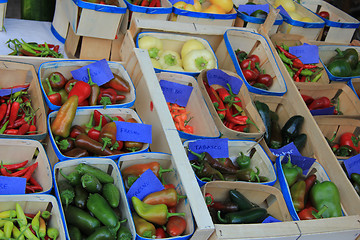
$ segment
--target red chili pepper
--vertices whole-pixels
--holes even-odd
[[[28,162],[28,160],[26,160],[20,163],[12,164],[3,165],[3,167],[4,167],[8,170],[13,171],[11,170],[16,170],[16,169],[24,167]]]
[[[294,59],[293,59],[292,63],[292,67],[296,68],[300,68],[304,69],[304,65],[300,59],[296,58]]]
[[[232,130],[240,132],[249,132],[249,127],[246,125],[235,125],[232,129]]]
[[[69,137],[70,136],[71,138],[75,138],[79,135],[86,132],[84,128],[82,126],[78,125],[73,125],[71,128]]]
[[[156,1],[155,6],[156,7],[161,7],[161,1],[159,0],[154,0]]]
[[[88,83],[81,81],[77,81],[70,91],[68,95],[68,99],[69,98],[74,95],[77,95],[78,97],[78,102],[80,103],[82,102],[90,96],[91,92],[91,87]]]
[[[29,170],[30,166],[27,167],[23,169],[12,173],[11,176],[14,177],[20,177],[22,176]]]
[[[117,74],[113,74],[114,76],[115,77],[108,82],[102,85],[104,87],[108,88],[112,88],[118,91],[123,92],[130,92],[130,87],[129,82],[128,82],[124,79],[118,75]],[[137,1],[138,0],[135,0],[133,4]],[[140,3],[138,4],[134,4],[136,5],[140,5]]]
[[[173,216],[169,218],[167,223],[166,226],[166,232],[172,237],[178,236],[182,234],[185,230],[187,225],[186,221],[183,217],[179,216]]]
[[[88,99],[86,99],[80,103],[78,103],[78,106],[89,106],[89,102]]]
[[[47,83],[49,91],[48,89],[48,91],[47,96],[50,102],[55,105],[60,106],[62,105],[61,98],[61,97],[60,93],[56,92],[54,92],[51,86],[48,78],[46,79],[45,80],[46,84]]]
[[[24,213],[26,217],[31,218],[31,219],[35,217],[36,215],[37,214]]]
[[[166,234],[164,229],[162,227],[158,227],[157,229],[156,227],[155,238],[155,239],[159,239],[166,238]],[[151,0],[153,1],[155,0]]]
[[[99,123],[96,127],[92,127],[88,132],[88,136],[93,139],[99,142],[100,133],[102,126],[102,118],[100,118],[100,122]]]
[[[151,0],[149,6],[150,7],[155,7],[156,5],[156,0]]]
[[[37,133],[37,129],[36,125],[32,124],[33,125],[30,125],[28,133],[30,135],[35,135]]]
[[[142,0],[134,0],[132,4],[136,5],[140,5]]]
[[[207,193],[205,195],[205,201],[207,206],[211,206],[214,201],[214,197],[211,195],[213,194]]]
[[[330,99],[324,96],[325,97],[321,97],[317,99],[316,99],[308,106],[309,110],[322,109],[327,108],[331,106],[331,102]]]
[[[306,105],[310,105],[314,100],[314,98],[311,98],[313,97],[307,95],[301,94],[301,96],[306,104]]]
[[[57,54],[59,51],[59,45],[55,45],[53,49]]]
[[[4,132],[4,134],[13,135],[18,135],[18,133],[19,129],[6,129]]]
[[[175,186],[172,184],[166,184],[165,186],[164,184],[164,189],[173,188],[175,189]]]
[[[218,109],[219,105],[219,103],[218,98],[210,88],[211,88],[204,80],[204,85],[207,92],[211,100],[213,105],[214,105],[215,109]]]
[[[4,166],[3,165],[1,161],[0,171],[3,176],[12,176],[10,174]]]
[[[315,174],[311,174],[313,175],[310,175],[304,180],[306,185],[305,192],[305,194],[309,194],[308,193],[310,189],[315,183],[317,178]]]
[[[29,183],[33,185],[33,186],[37,186],[41,187],[41,185],[31,176],[29,180]]]
[[[287,58],[294,59],[298,57],[290,53],[281,47],[282,46],[276,45],[276,46],[280,51],[284,53],[284,54]]]
[[[318,67],[318,66],[310,64],[303,64],[303,68],[306,69],[314,69]]]
[[[25,112],[20,118],[16,119],[13,125],[13,126],[10,127],[9,125],[8,128],[18,128],[22,126],[22,125],[27,123],[27,121],[25,119]]]
[[[33,193],[37,192],[38,190],[38,192],[43,191],[43,188],[41,186],[27,185],[26,184],[26,189],[27,191],[31,191]]]
[[[24,135],[29,131],[30,127],[31,126],[27,123],[23,124],[19,129],[17,135]]]
[[[216,88],[216,93],[217,91],[218,95],[220,98],[224,103],[228,103],[232,101],[232,97],[228,90],[226,88],[222,87],[217,89]]]
[[[10,99],[7,104],[7,108],[6,111],[5,116],[2,120],[0,125],[2,126],[8,121],[10,114],[10,113],[12,102]]]
[[[0,121],[4,118],[6,114],[7,104],[6,103],[2,103],[0,107]]]
[[[249,70],[255,69],[255,62],[254,62],[249,59],[247,59],[243,60],[240,64],[240,66],[242,70],[247,69],[251,69]]]
[[[28,181],[37,167],[38,166],[38,162],[36,162],[30,166],[29,167],[28,171],[22,176],[28,180],[26,181]]]
[[[9,121],[8,128],[12,128],[12,125],[13,127],[15,121],[18,116],[18,114],[20,107],[20,103],[18,101],[14,101],[12,104],[9,117]]]
[[[96,126],[98,126],[100,122],[100,120],[102,121],[102,125],[101,125],[102,127],[108,123],[108,122],[105,116],[97,110],[94,110],[94,121]]]

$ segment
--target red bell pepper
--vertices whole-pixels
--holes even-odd
[[[339,141],[340,147],[343,146],[348,146],[352,148],[357,152],[359,153],[360,149],[359,143],[360,139],[353,134],[354,133],[349,132],[345,132],[340,136],[340,140]]]
[[[314,100],[314,98],[311,98],[313,97],[307,95],[301,94],[301,96],[306,104],[307,106],[311,104]]]
[[[6,113],[7,105],[6,103],[2,103],[0,107],[0,121],[4,118]]]
[[[82,102],[90,96],[91,92],[91,87],[88,83],[81,81],[77,81],[70,91],[68,95],[68,99],[69,98],[74,95],[77,95],[78,97],[78,103],[80,103]]]

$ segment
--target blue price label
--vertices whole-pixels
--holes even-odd
[[[115,121],[116,127],[117,127],[117,131],[116,140],[125,141],[132,141],[146,143],[152,143],[152,125],[145,124],[139,123],[135,123],[120,121]]]
[[[298,150],[294,144],[293,142],[290,143],[278,149],[275,149],[269,148],[273,155],[277,156],[284,156],[289,154],[290,155],[294,155],[301,156],[300,152]]]
[[[224,138],[220,138],[218,139],[204,139],[191,142],[189,142],[189,149],[196,153],[200,154],[204,152],[208,152],[213,158],[224,158],[229,157],[228,144],[228,139]],[[193,160],[198,158],[197,157],[189,152],[188,151],[188,156],[189,160]]]
[[[114,76],[106,60],[104,59],[103,59],[87,65],[75,70],[71,71],[71,73],[74,79],[81,81],[88,82],[89,80],[89,75],[88,70],[89,68],[91,78],[93,82],[100,86],[108,82],[112,79],[114,78]]]
[[[194,87],[164,80],[160,80],[159,84],[163,92],[165,98],[167,102],[174,103],[178,104],[179,106],[186,107],[192,91]]]
[[[26,182],[26,178],[16,177],[12,177],[0,176],[0,195],[22,194],[25,194]]]
[[[309,45],[311,44],[304,43],[303,45],[299,46],[295,46],[289,47],[289,52],[294,55],[298,57],[304,64],[314,64],[319,63],[319,51],[318,46],[314,45]]]
[[[232,76],[229,75],[223,71],[219,69],[211,69],[206,72],[209,85],[217,84],[222,86],[229,90],[228,84],[230,85],[231,89],[234,94],[238,94],[240,90],[243,83],[243,81],[239,78]]]
[[[261,10],[266,12],[269,13],[269,5],[267,4],[257,4],[255,5],[247,4],[245,5],[239,5],[238,7],[238,11],[240,12],[244,12],[248,14],[249,15],[251,15],[254,11]]]

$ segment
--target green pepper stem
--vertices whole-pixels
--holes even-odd
[[[167,216],[167,218],[169,218],[173,216],[185,216],[185,213],[176,213],[178,212],[174,213],[169,213],[168,211]]]
[[[187,149],[189,152],[197,157],[199,161],[203,161],[205,156],[205,153],[204,152],[200,154],[195,152],[188,148]]]
[[[91,112],[90,119],[88,123],[86,124],[85,125],[86,129],[89,130],[93,127],[93,120],[94,116],[94,112],[95,111]]]
[[[179,195],[178,193],[177,197],[178,201],[180,199],[185,199],[188,197],[185,195]]]
[[[88,76],[88,84],[91,86],[96,84],[92,81],[92,79],[90,73],[90,68],[87,68]]]
[[[312,211],[312,215],[317,219],[322,218],[322,215],[328,208],[325,204],[318,212],[314,211]]]
[[[218,211],[217,214],[218,221],[221,223],[228,223],[226,220],[221,217],[221,211]]]

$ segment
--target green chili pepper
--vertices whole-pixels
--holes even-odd
[[[40,216],[41,212],[39,210],[38,212],[32,220],[31,225],[32,228],[35,232],[37,236],[39,236],[40,220]]]
[[[96,193],[101,191],[102,187],[102,185],[100,181],[94,176],[90,174],[84,174],[81,178],[81,183],[84,189],[91,193]]]
[[[286,181],[290,187],[297,181],[302,174],[302,169],[296,165],[293,165],[291,162],[291,158],[289,154],[288,158],[288,162],[286,164],[282,164],[282,166],[284,174]]]
[[[81,174],[79,172],[75,171],[74,171],[67,175],[62,172],[62,169],[59,170],[59,171],[62,176],[73,186],[79,185],[81,182]]]
[[[87,202],[87,209],[102,223],[107,226],[114,227],[115,227],[118,221],[118,217],[117,216],[113,210],[104,197],[97,193],[93,193],[95,194],[90,194],[88,199]]]
[[[24,233],[21,233],[19,229],[15,226],[13,226],[12,233],[15,239],[16,238],[18,240],[25,240],[25,238],[23,234]],[[1,237],[1,232],[0,234],[0,239]]]
[[[289,65],[285,64],[284,64],[292,79],[295,74],[294,72]]]
[[[282,52],[278,52],[279,56],[283,62],[287,64],[292,65],[292,60],[286,57],[284,53]]]
[[[17,216],[17,223],[18,223],[20,227],[28,225],[27,224],[27,219],[25,215],[21,206],[17,203],[16,202],[15,208]]]
[[[251,162],[251,158],[248,156],[247,156],[242,152],[240,152],[240,154],[236,159],[236,161],[240,169],[246,169],[250,167]]]
[[[59,236],[59,232],[58,229],[50,227],[50,228],[47,229],[47,234],[50,238],[55,240]]]
[[[11,238],[13,227],[14,225],[12,221],[6,221],[5,225],[4,226],[4,232],[5,238]]]

